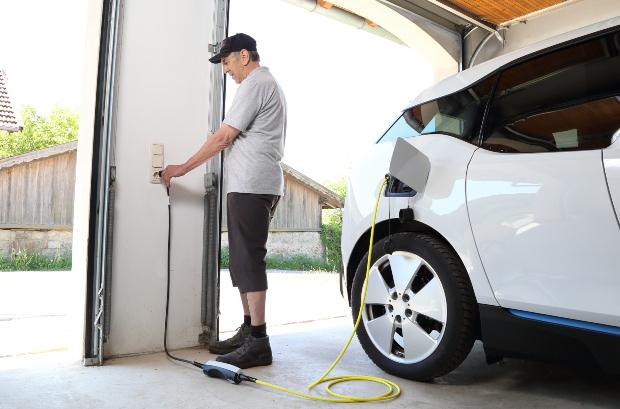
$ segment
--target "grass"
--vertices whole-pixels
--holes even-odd
[[[290,257],[272,256],[267,256],[266,259],[267,268],[270,269],[295,270],[300,271],[318,271],[333,272],[338,271],[329,263],[323,262],[322,260],[305,256],[294,256]],[[229,268],[229,252],[228,248],[222,248],[221,255],[221,268]]]
[[[47,257],[43,255],[20,250],[12,253],[10,256],[0,256],[0,271],[41,271],[64,270],[70,270],[72,265],[71,254],[58,254],[53,257]]]
[[[43,271],[70,270],[72,265],[71,254],[59,254],[54,257],[47,257],[40,254],[24,251],[17,251],[6,257],[0,257],[0,271]],[[267,269],[275,269],[305,271],[316,271],[335,272],[339,270],[332,263],[325,262],[320,259],[303,256],[284,257],[280,256],[268,256],[266,259]],[[229,268],[229,255],[228,248],[223,248],[221,256],[221,267],[225,268]]]

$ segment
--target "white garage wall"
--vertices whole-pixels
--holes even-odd
[[[95,115],[99,45],[101,34],[102,0],[90,0],[88,4],[85,38],[82,93],[82,106],[80,112],[80,122],[76,166],[76,183],[75,187],[72,259],[72,279],[68,281],[70,286],[68,293],[72,295],[70,301],[68,345],[71,359],[78,361],[82,360],[84,356],[84,342],[86,307],[87,275],[89,220],[91,179],[92,173],[93,127]]]
[[[213,2],[201,0],[133,0],[125,1],[121,28],[117,98],[116,139],[117,190],[115,212],[114,253],[112,288],[111,328],[109,341],[105,345],[105,356],[157,351],[163,348],[165,297],[167,226],[167,200],[163,186],[149,183],[150,143],[163,143],[166,164],[183,162],[198,149],[208,133],[209,74],[211,69],[222,69],[209,63],[207,46],[211,37]],[[171,191],[173,210],[172,274],[169,335],[169,346],[175,348],[196,345],[200,331],[200,303],[203,209],[202,205],[204,168],[200,167],[181,179],[176,179]]]

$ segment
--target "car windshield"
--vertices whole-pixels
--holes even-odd
[[[481,113],[480,107],[488,100],[493,86],[498,76],[494,75],[466,90],[440,98],[436,100],[410,108],[404,112],[403,116],[409,125],[421,134],[441,133],[469,141],[473,140],[477,136]]]
[[[420,132],[411,126],[402,114],[390,127],[379,140],[378,142],[384,142],[395,141],[398,137],[405,138],[416,136],[420,134]]]
[[[406,110],[402,114],[383,135],[378,142],[394,141],[399,137],[406,138],[426,134],[444,134],[456,137],[471,143],[478,135],[482,109],[479,108],[487,102],[498,76],[492,75],[466,90],[440,98],[436,100],[415,106]]]

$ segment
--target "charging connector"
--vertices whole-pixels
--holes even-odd
[[[244,381],[256,382],[257,379],[249,376],[242,373],[240,368],[226,363],[215,361],[207,361],[203,366],[203,370],[204,374],[210,377],[214,378],[218,378],[227,380],[235,384],[238,384]]]

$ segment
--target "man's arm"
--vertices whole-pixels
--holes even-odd
[[[206,140],[199,150],[184,163],[180,165],[168,165],[162,173],[162,177],[165,185],[169,187],[171,178],[182,176],[202,164],[221,151],[230,145],[239,134],[240,130],[226,124],[222,124],[220,128]]]

